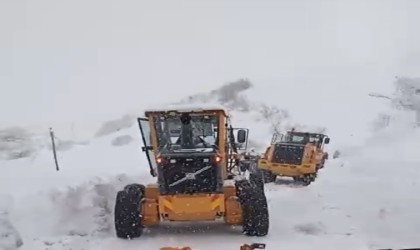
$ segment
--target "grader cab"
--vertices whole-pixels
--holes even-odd
[[[308,185],[316,179],[318,170],[323,167],[325,161],[328,156],[323,152],[323,145],[329,143],[329,138],[325,135],[313,133],[297,132],[292,130],[287,132],[286,135],[274,133],[270,146],[266,150],[263,157],[258,160],[257,166],[262,172],[264,176],[264,182],[266,183],[275,181],[278,176],[291,177],[296,181]]]
[[[115,207],[115,226],[117,237],[122,238],[134,238],[142,236],[143,228],[158,224],[163,221],[210,221],[221,220],[228,225],[242,225],[243,233],[249,236],[265,236],[268,232],[268,210],[266,198],[264,192],[256,188],[252,182],[234,174],[235,162],[231,160],[241,145],[246,145],[248,130],[244,129],[236,129],[232,127],[228,113],[223,108],[196,109],[189,108],[181,109],[149,110],[145,112],[146,118],[137,118],[144,145],[143,150],[148,161],[151,175],[157,178],[157,182],[148,185],[138,184],[127,185],[124,189],[118,192]]]

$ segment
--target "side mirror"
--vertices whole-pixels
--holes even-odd
[[[247,132],[246,130],[242,130],[242,129],[238,131],[237,136],[237,142],[240,143],[245,143],[247,138]]]
[[[325,144],[329,144],[330,140],[330,139],[331,138],[327,137],[324,142]]]

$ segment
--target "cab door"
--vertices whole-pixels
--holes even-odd
[[[142,151],[145,152],[146,156],[149,166],[150,170],[150,174],[154,177],[158,176],[157,175],[157,165],[156,160],[151,143],[150,136],[151,138],[150,131],[150,127],[149,120],[146,118],[138,118],[138,123],[142,138],[143,144]]]

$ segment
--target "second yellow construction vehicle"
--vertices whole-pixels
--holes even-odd
[[[152,176],[157,177],[156,183],[146,185],[138,184],[129,184],[117,194],[114,215],[115,226],[117,237],[128,239],[140,237],[145,227],[159,224],[163,221],[170,222],[213,221],[220,220],[229,225],[241,225],[245,235],[252,236],[265,236],[269,230],[269,212],[264,189],[259,188],[251,181],[240,175],[236,175],[234,170],[238,164],[238,148],[247,144],[248,129],[233,129],[228,112],[220,107],[203,108],[185,107],[158,109],[145,111],[146,118],[137,118],[144,144],[143,150],[146,154]]]
[[[274,134],[270,145],[266,150],[263,156],[257,161],[257,168],[262,171],[265,183],[274,182],[278,176],[292,177],[296,181],[308,185],[316,179],[318,170],[323,167],[325,162],[328,158],[328,154],[323,151],[324,145],[329,143],[330,140],[328,136],[320,133],[298,132],[291,130],[286,133],[286,135],[278,134]]]

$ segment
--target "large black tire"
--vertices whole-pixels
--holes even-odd
[[[324,157],[320,163],[320,164],[317,165],[317,170],[324,168],[326,160],[325,157]]]
[[[277,177],[277,176],[269,171],[265,170],[261,170],[263,175],[264,183],[271,183],[276,181]]]
[[[243,180],[236,183],[237,193],[241,204],[243,216],[243,233],[248,236],[264,236],[268,234],[269,228],[269,214],[267,200],[264,192],[257,190],[253,186],[248,180]]]
[[[130,193],[135,196],[144,197],[145,187],[144,185],[138,184],[129,184],[124,187],[124,191]]]
[[[143,231],[143,227],[141,224],[141,202],[144,196],[144,191],[145,187],[143,185],[135,184],[125,186],[124,190],[117,192],[115,207],[114,212],[114,222],[115,226],[116,234],[118,238],[127,239],[132,239],[137,238],[141,236]]]
[[[251,161],[249,165],[249,171],[250,175],[249,178],[252,185],[258,190],[264,192],[264,179],[262,171],[257,167],[257,162],[255,161]]]
[[[250,173],[250,181],[254,189],[260,191],[260,192],[264,192],[264,179],[263,175],[261,171],[255,171],[257,172]]]
[[[306,174],[302,176],[297,177],[293,177],[294,181],[305,186],[306,186],[310,185],[314,180],[315,182],[316,176],[317,178],[317,174],[316,172],[311,174]]]

